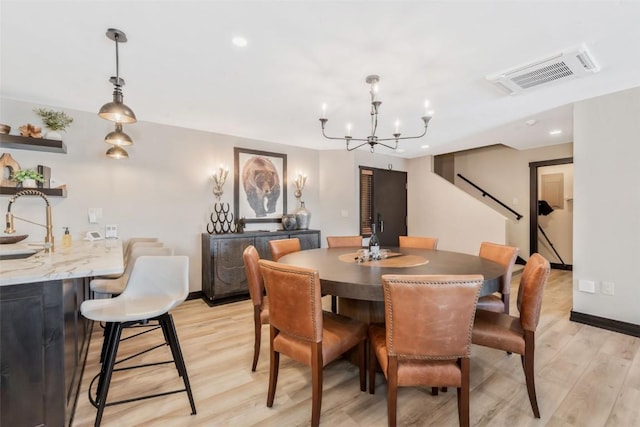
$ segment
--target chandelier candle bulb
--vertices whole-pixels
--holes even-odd
[[[351,123],[348,123],[346,126],[346,136],[350,137],[351,135],[351,131],[352,127]]]
[[[326,117],[327,104],[325,103],[323,103],[321,107],[321,119],[325,119]]]
[[[394,134],[399,134],[399,127],[400,123],[399,120],[396,120],[395,123],[395,130]]]

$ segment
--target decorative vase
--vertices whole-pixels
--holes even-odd
[[[309,228],[309,224],[311,215],[310,211],[305,208],[305,202],[302,201],[300,206],[297,210],[295,214],[296,219],[297,223],[297,228],[301,230],[306,230]]]
[[[50,130],[45,134],[45,137],[46,139],[55,140],[61,141],[62,140],[62,136],[59,132]]]
[[[295,230],[297,226],[297,222],[296,215],[294,214],[284,214],[282,218],[282,223],[283,229],[288,231],[293,230]]]
[[[37,183],[35,179],[24,179],[21,183],[23,188],[37,188]]]

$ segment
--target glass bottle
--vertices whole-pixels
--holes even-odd
[[[372,231],[371,234],[369,241],[369,251],[372,256],[376,256],[379,254],[380,246],[378,237],[376,231],[376,225],[374,222],[371,226]]]

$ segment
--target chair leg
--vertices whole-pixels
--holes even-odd
[[[397,368],[397,357],[389,357],[388,365],[387,378],[387,382],[388,394],[387,398],[388,402],[388,427],[395,427],[397,420]]]
[[[439,390],[439,388],[437,387],[432,387],[432,395],[434,396],[438,396]]]
[[[254,344],[254,353],[252,367],[252,372],[255,372],[257,365],[260,351],[261,341],[261,332],[262,324],[260,318],[259,308],[254,306],[254,327],[255,331]]]
[[[376,373],[377,365],[377,358],[372,344],[370,340],[368,344],[369,352],[369,361],[368,365],[369,373],[369,394],[373,395],[375,392]]]
[[[276,329],[272,326],[270,326],[270,371],[268,392],[267,403],[267,407],[272,407],[274,399],[276,389],[278,373],[279,369],[279,356],[281,355],[273,350],[273,340],[276,334],[277,334]]]
[[[107,344],[107,349],[104,361],[101,368],[100,379],[99,377],[97,396],[98,408],[95,421],[95,427],[100,426],[106,402],[109,387],[114,367],[119,343],[122,331],[122,327],[121,323],[113,323],[111,326],[112,331],[109,335],[109,340]]]
[[[311,427],[318,427],[320,419],[322,399],[323,375],[322,342],[318,343],[313,343],[312,346],[311,368],[312,372],[312,412]]]
[[[529,398],[535,418],[540,418],[540,414],[537,401],[534,376],[534,356],[535,346],[534,333],[530,331],[525,331],[525,355],[521,356]]]
[[[358,348],[359,364],[360,390],[365,393],[366,390],[366,353],[367,355],[366,348],[366,340],[362,340],[359,344]]]
[[[509,315],[510,309],[510,294],[502,294],[502,299],[504,306],[504,313],[508,315]]]
[[[457,388],[458,411],[460,427],[469,427],[470,422],[469,415],[469,392],[470,386],[469,382],[470,370],[470,362],[468,358],[460,358],[461,376],[461,386]]]
[[[166,330],[168,341],[174,356],[174,361],[178,370],[182,377],[190,404],[192,410],[191,415],[197,414],[194,400],[191,389],[186,367],[179,342],[172,316],[167,312],[160,321],[166,323]]]

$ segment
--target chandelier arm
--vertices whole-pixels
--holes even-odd
[[[396,141],[408,139],[416,139],[421,138],[426,135],[427,131],[427,127],[425,126],[423,133],[419,135],[415,136],[409,136],[394,138],[396,137],[390,138],[380,138],[376,140],[378,141],[391,141],[396,140]]]
[[[355,141],[352,139],[348,141],[347,140],[347,145],[346,147],[347,151],[352,151],[361,147],[365,145],[369,144],[369,142],[365,140],[359,139],[354,140],[357,141],[364,141],[363,143],[351,148],[350,149],[349,144],[351,141]],[[392,148],[390,147],[389,147],[387,148]]]
[[[347,139],[348,138],[342,137],[334,137],[326,135],[324,128],[322,128],[322,134],[326,139],[335,140],[341,140],[346,141]],[[355,138],[350,138],[351,141],[364,141],[365,143],[369,143],[367,139]]]
[[[395,146],[388,145],[384,143],[380,142],[378,142],[374,145],[380,145],[393,150],[396,150],[398,146],[396,140],[396,142]]]

